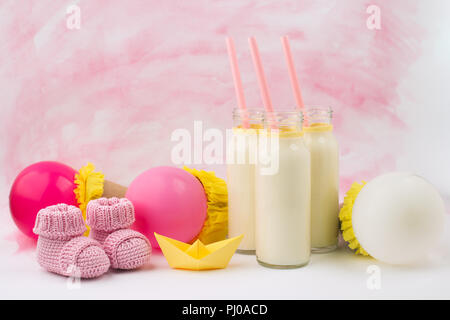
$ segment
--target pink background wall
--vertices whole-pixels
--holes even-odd
[[[450,78],[448,0],[346,1],[299,0],[295,1],[256,0],[234,1],[107,1],[95,0],[72,2],[48,0],[26,1],[4,1],[0,3],[0,86],[1,106],[0,167],[3,173],[0,179],[1,229],[13,229],[7,206],[7,196],[14,177],[27,165],[40,160],[57,160],[77,168],[91,160],[111,180],[127,185],[142,171],[155,165],[170,165],[171,132],[179,128],[193,129],[193,120],[202,120],[205,128],[229,128],[235,99],[224,39],[228,34],[235,39],[248,105],[259,106],[261,102],[246,38],[254,35],[258,41],[274,104],[278,109],[294,106],[279,36],[289,34],[306,104],[333,106],[336,116],[334,122],[341,149],[341,183],[343,192],[354,179],[368,179],[382,172],[393,170],[410,170],[420,173],[438,186],[444,196],[449,196],[450,161],[448,120],[450,104],[448,85]],[[75,2],[81,8],[81,28],[73,30],[66,28],[66,7]],[[381,30],[368,30],[366,9],[371,3],[381,7]],[[224,178],[224,166],[209,167],[201,165],[195,167],[213,169]]]

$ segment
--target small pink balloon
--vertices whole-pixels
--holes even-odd
[[[202,184],[194,176],[182,169],[165,166],[149,169],[138,176],[130,185],[125,196],[134,204],[136,220],[134,224],[134,228],[149,238],[153,248],[160,248],[154,236],[154,232],[170,237],[183,242],[188,242],[192,240],[199,234],[203,227],[207,214],[207,198]]]
[[[19,230],[31,238],[37,239],[37,235],[34,234],[32,230],[34,227],[36,216],[39,210],[48,206],[60,203],[65,203],[71,205],[77,205],[76,198],[74,192],[75,186],[74,179],[76,171],[69,166],[56,162],[45,161],[36,163],[29,166],[19,173],[14,182],[10,191],[9,202],[12,217]]]

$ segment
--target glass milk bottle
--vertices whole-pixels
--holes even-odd
[[[311,250],[310,243],[310,154],[304,142],[302,128],[302,115],[298,112],[276,112],[270,114],[266,112],[264,129],[259,132],[258,154],[259,158],[255,173],[256,205],[256,253],[257,261],[263,266],[275,268],[295,268],[303,266],[309,262]],[[269,122],[275,122],[278,129],[274,130]]]
[[[338,145],[333,132],[333,128],[331,123],[332,117],[332,112],[331,108],[321,108],[317,107],[307,109],[305,113],[305,117],[308,123],[303,129],[306,144],[311,154],[311,244],[313,252],[326,252],[334,250],[337,246],[338,238],[339,188],[339,156]]]
[[[254,205],[255,201],[254,184],[254,173],[257,156],[257,139],[258,129],[262,128],[263,112],[259,110],[245,110],[235,109],[233,112],[233,127],[231,135],[228,139],[227,154],[227,175],[228,197],[228,235],[230,238],[243,234],[244,236],[237,250],[238,253],[251,254],[255,254],[255,212]]]

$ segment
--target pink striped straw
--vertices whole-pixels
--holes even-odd
[[[273,111],[274,112],[272,104],[270,97],[267,83],[259,53],[258,47],[256,41],[254,37],[248,38],[253,61],[257,74],[258,81],[262,97],[263,103],[267,113],[273,119],[270,119],[271,127],[273,129],[277,129],[276,119],[274,119]]]
[[[295,99],[297,104],[297,108],[304,114],[305,108],[300,88],[298,78],[296,73],[293,59],[290,47],[289,40],[287,36],[282,36],[281,40],[288,68],[291,84],[294,94]],[[305,117],[304,122],[307,126],[307,120]]]
[[[231,37],[227,37],[226,40],[227,49],[230,62],[231,68],[235,89],[236,96],[239,109],[243,112],[243,124],[244,128],[250,128],[249,122],[248,115],[246,111],[246,106],[243,87],[240,75],[234,42]]]

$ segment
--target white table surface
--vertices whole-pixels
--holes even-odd
[[[344,247],[332,253],[312,255],[310,264],[303,268],[292,270],[275,270],[262,267],[257,264],[254,256],[235,254],[226,269],[200,272],[171,269],[160,252],[153,254],[151,265],[141,270],[129,272],[110,272],[98,279],[80,281],[79,286],[68,284],[67,278],[46,272],[37,265],[34,249],[17,252],[18,245],[0,229],[1,233],[0,252],[0,298],[5,299],[176,299],[356,299],[394,299],[399,298],[450,299],[450,233],[448,229],[450,216],[447,216],[447,230],[442,243],[430,253],[430,259],[422,265],[411,267],[390,266],[369,258],[358,257]],[[371,276],[366,269],[373,264],[380,268],[380,290],[368,289],[367,282]]]

